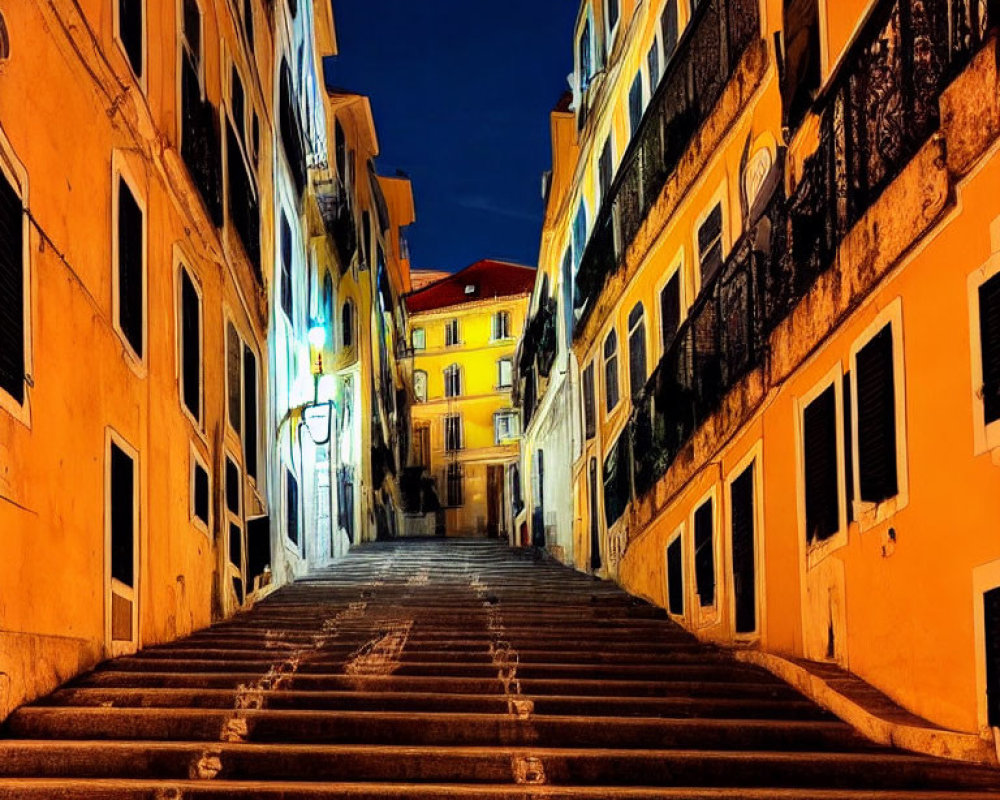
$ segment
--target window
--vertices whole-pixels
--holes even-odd
[[[1000,586],[983,593],[983,624],[986,666],[987,721],[990,727],[1000,727]]]
[[[627,508],[631,493],[630,470],[630,451],[627,431],[618,437],[617,441],[611,448],[604,462],[603,475],[605,521],[608,528],[615,524],[621,517]]]
[[[458,507],[464,504],[464,481],[463,466],[458,463],[450,463],[447,468],[447,503],[449,507]]]
[[[880,504],[900,494],[900,461],[897,446],[899,442],[896,384],[899,377],[894,353],[896,325],[892,320],[879,329],[854,355],[854,400],[856,451],[856,494],[861,503]]]
[[[502,340],[510,338],[510,316],[508,311],[497,311],[492,318],[492,340]]]
[[[494,414],[495,438],[495,443],[498,445],[504,444],[508,442],[519,434],[518,413],[514,411],[502,411]]]
[[[226,368],[227,380],[227,405],[229,422],[233,430],[239,435],[242,431],[242,376],[241,372],[242,342],[240,336],[231,320],[226,326],[226,352],[227,364]]]
[[[577,44],[577,64],[578,84],[581,95],[585,92],[593,75],[593,57],[592,52],[593,48],[591,23],[589,11],[585,11],[586,17]]]
[[[145,0],[117,0],[116,31],[130,66],[136,78],[142,80],[144,71],[144,8]]]
[[[414,350],[421,351],[426,348],[426,336],[424,328],[414,328],[411,333],[411,345]]]
[[[414,430],[413,453],[413,464],[425,468],[429,468],[431,456],[430,445],[430,426],[426,423],[416,425]]]
[[[186,267],[179,267],[180,289],[179,305],[181,318],[178,332],[180,337],[180,383],[181,397],[184,407],[198,426],[202,426],[202,386],[203,372],[201,330],[202,320],[202,303],[199,291]]]
[[[631,311],[628,319],[629,333],[629,369],[631,397],[635,400],[641,393],[645,387],[647,376],[646,337],[644,311],[642,304],[638,303]]]
[[[596,415],[594,362],[591,362],[585,369],[583,373],[583,398],[585,435],[588,440],[593,438],[596,434]]]
[[[462,449],[463,443],[461,415],[446,415],[444,419],[445,449],[448,451],[456,451]]]
[[[977,455],[1000,449],[1000,258],[994,256],[991,260],[971,274],[968,279],[968,296],[970,319],[972,382],[972,404],[974,416],[974,451]]]
[[[685,594],[684,579],[683,530],[676,532],[674,537],[668,544],[666,550],[666,567],[668,610],[671,615],[678,616],[683,616],[685,612]]]
[[[323,279],[322,296],[322,318],[332,331],[334,323],[334,294],[333,281],[330,272],[326,272]]]
[[[680,280],[681,270],[677,269],[660,291],[660,323],[661,341],[664,353],[668,351],[680,327],[682,311],[681,306]]]
[[[498,360],[497,367],[498,381],[496,386],[500,389],[508,389],[512,387],[513,375],[513,361],[510,357]]]
[[[662,13],[660,23],[660,33],[663,50],[663,61],[665,66],[669,63],[677,47],[679,35],[679,26],[677,0],[668,0]]]
[[[254,27],[253,6],[254,0],[243,0],[243,20],[245,35],[251,51],[254,52]]]
[[[230,80],[230,112],[232,117],[233,123],[240,134],[240,140],[245,139],[246,127],[245,121],[246,107],[245,94],[241,77],[234,62],[232,66]]]
[[[0,166],[0,390],[10,396],[19,407],[25,401],[26,347],[25,291],[27,286],[25,263],[24,213],[20,193],[5,171]]]
[[[736,634],[751,634],[757,630],[756,545],[756,461],[752,460],[729,485],[730,521],[730,535],[733,581],[734,629]]]
[[[617,337],[616,331],[612,330],[605,339],[604,346],[604,365],[606,412],[609,413],[617,406],[619,399],[618,370]]]
[[[620,0],[606,0],[605,9],[605,17],[607,28],[607,40],[609,44],[609,50],[611,49],[620,16]]]
[[[341,315],[342,329],[341,333],[343,347],[348,348],[354,346],[354,307],[352,301],[348,300],[343,304]]]
[[[112,440],[110,444],[110,498],[109,509],[111,564],[111,578],[126,587],[135,588],[135,546],[137,515],[137,497],[136,462],[132,455],[124,450],[116,441]]]
[[[696,509],[694,516],[694,552],[695,588],[702,608],[715,606],[716,586],[714,544],[714,505],[713,498],[709,498]]]
[[[596,458],[591,457],[589,464],[589,522],[590,544],[590,569],[595,572],[602,567],[601,549],[601,525],[599,515],[598,467]]]
[[[301,196],[307,180],[305,155],[303,151],[303,137],[297,102],[292,92],[293,81],[291,71],[287,62],[283,58],[280,71],[279,98],[279,108],[277,109],[280,137],[287,163],[295,184],[298,195]]]
[[[802,444],[804,467],[806,542],[811,545],[828,540],[841,529],[837,424],[837,401],[835,385],[831,384],[804,408],[802,416]]]
[[[612,142],[610,134],[604,143],[598,164],[598,181],[600,198],[599,203],[606,199],[609,195],[613,177],[613,165]]]
[[[717,203],[698,229],[698,246],[701,282],[702,288],[708,283],[723,263],[723,220],[721,203]]]
[[[414,392],[415,398],[418,402],[426,402],[427,398],[427,373],[422,370],[415,370],[413,377]]]
[[[451,319],[445,325],[445,343],[446,347],[457,346],[459,343],[459,328],[457,319]]]
[[[182,50],[186,58],[187,63],[201,81],[203,64],[202,45],[202,19],[200,7],[197,0],[182,0],[181,42]]]
[[[821,79],[819,15],[818,0],[784,0],[783,9],[784,59],[785,64],[784,79],[781,85],[785,124],[794,129],[801,122],[812,103],[814,92],[819,88]]]
[[[252,349],[244,343],[243,352],[243,385],[244,431],[243,441],[244,447],[244,467],[248,476],[256,480],[258,476],[258,396],[257,373],[257,359]]]
[[[630,130],[630,138],[634,138],[638,130],[643,112],[643,95],[642,76],[641,71],[636,73],[629,91],[628,102],[628,107]]]
[[[659,83],[660,75],[660,61],[658,44],[654,42],[647,54],[648,90],[647,97],[651,99]]]
[[[208,470],[192,448],[191,459],[191,486],[190,517],[196,526],[208,534],[210,524],[210,484]]]
[[[242,490],[239,467],[235,461],[227,455],[225,459],[225,493],[227,510],[232,514],[238,517],[241,513],[242,504],[241,501]]]
[[[117,181],[116,269],[115,273],[116,291],[116,320],[119,331],[135,355],[141,360],[144,354],[145,236],[144,213],[124,176],[118,174]]]
[[[445,397],[460,397],[462,393],[461,380],[461,368],[456,364],[451,364],[444,371]]]
[[[281,269],[280,282],[281,306],[289,322],[293,322],[293,294],[292,271],[292,237],[291,228],[286,215],[282,212],[281,229]]]
[[[299,519],[300,515],[299,504],[299,490],[297,478],[287,467],[285,471],[286,481],[286,536],[297,548],[299,544]]]

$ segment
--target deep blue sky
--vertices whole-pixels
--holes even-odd
[[[572,69],[572,28],[578,5],[574,0],[509,0],[503,4],[478,0],[332,0],[337,25],[340,55],[327,64],[327,79],[334,85],[370,96],[382,153],[376,164],[383,175],[401,169],[412,178],[418,221],[408,230],[413,267],[454,271],[486,256],[536,265],[543,209],[540,193],[542,173],[552,165],[548,115],[567,86],[566,77]]]

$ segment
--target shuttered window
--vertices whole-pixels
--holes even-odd
[[[984,595],[984,631],[985,637],[987,689],[988,723],[992,727],[1000,727],[1000,587],[988,591]]]
[[[192,514],[194,518],[202,522],[207,528],[209,524],[210,492],[209,487],[209,476],[207,471],[198,461],[192,460],[192,493]]]
[[[709,607],[715,605],[715,590],[716,586],[714,548],[714,516],[713,499],[708,499],[696,511],[694,517],[694,558],[696,590],[702,607]]]
[[[617,406],[619,399],[618,368],[617,341],[616,331],[612,330],[608,335],[604,344],[604,365],[606,410],[609,414]]]
[[[596,434],[596,413],[594,364],[592,361],[583,372],[583,392],[585,435],[588,440],[593,438]]]
[[[666,554],[667,568],[668,608],[671,614],[679,616],[684,615],[684,599],[685,595],[683,571],[683,556],[682,537],[678,536],[668,545]]]
[[[784,55],[785,66],[782,87],[785,124],[793,128],[798,126],[812,102],[813,92],[819,88],[821,78],[818,0],[784,0],[783,17]]]
[[[836,421],[836,400],[835,387],[831,385],[804,409],[802,440],[804,464],[806,532],[807,543],[811,544],[829,539],[839,530],[839,502]]]
[[[143,356],[143,327],[144,323],[143,292],[144,267],[143,238],[144,223],[143,212],[126,181],[119,175],[117,251],[118,299],[118,323],[123,335],[140,360]]]
[[[461,372],[458,365],[451,365],[445,369],[444,373],[445,391],[445,397],[459,397],[462,393],[461,386]]]
[[[892,323],[881,329],[856,355],[858,470],[861,501],[878,503],[895,496],[898,492],[896,441],[896,422]]]
[[[255,480],[258,476],[258,405],[257,364],[255,355],[251,349],[244,344],[243,358],[244,435],[244,463],[247,474]]]
[[[681,314],[680,281],[680,270],[678,269],[665,285],[660,293],[660,306],[661,316],[660,320],[661,340],[665,352],[669,349],[680,326]]]
[[[242,341],[235,327],[232,322],[228,322],[226,329],[226,347],[227,363],[226,367],[227,383],[227,400],[228,416],[230,424],[237,434],[241,434],[242,412],[242,388],[241,367]]]
[[[281,232],[281,279],[280,284],[281,306],[290,323],[293,319],[293,295],[292,272],[292,237],[290,225],[286,216],[282,213]]]
[[[979,287],[979,302],[981,349],[983,383],[982,392],[986,425],[1000,420],[1000,274],[996,274]]]
[[[455,346],[459,344],[459,336],[458,319],[452,319],[445,324],[445,346]]]
[[[134,587],[134,569],[136,502],[135,462],[132,457],[112,441],[110,448],[110,529],[111,551],[111,577],[128,587]]]
[[[287,538],[297,546],[299,542],[299,489],[297,479],[287,468],[285,472],[286,478],[286,524]]]
[[[723,246],[722,235],[723,217],[721,204],[716,204],[698,230],[699,261],[702,288],[708,283],[722,265],[723,261]]]
[[[627,432],[622,434],[610,451],[604,463],[604,498],[605,520],[606,524],[609,528],[619,520],[626,510],[630,497],[631,488],[628,437]]]
[[[10,395],[20,406],[24,401],[25,353],[25,319],[24,292],[25,278],[22,201],[15,187],[9,182],[5,173],[0,169],[0,389]]]
[[[647,380],[646,331],[643,305],[639,302],[631,311],[628,319],[629,331],[629,371],[631,398],[636,399],[644,388]]]
[[[227,509],[233,514],[239,516],[241,507],[240,498],[241,493],[240,476],[239,468],[235,462],[227,456],[225,468],[225,489]]]
[[[752,633],[757,629],[756,610],[755,509],[755,494],[754,489],[755,467],[752,463],[730,485],[731,531],[733,582],[735,613],[735,633]]]
[[[180,291],[181,321],[180,327],[181,343],[181,393],[185,407],[194,419],[201,425],[201,402],[202,394],[201,379],[202,373],[201,350],[201,301],[193,281],[187,269],[182,267],[180,271],[181,285]]]
[[[119,36],[132,70],[136,77],[141,79],[143,74],[143,20],[145,0],[118,0],[118,12]]]
[[[460,415],[449,415],[444,418],[445,449],[448,451],[455,451],[462,449],[462,428]]]

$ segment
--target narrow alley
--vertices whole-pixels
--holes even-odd
[[[337,565],[284,588],[248,612],[184,639],[112,661],[8,719],[9,740],[0,741],[0,798],[113,798],[117,800],[205,798],[525,798],[529,797],[775,799],[977,798],[999,796],[997,771],[890,751],[870,743],[763,671],[738,663],[721,649],[699,643],[655,608],[542,556],[484,541],[430,540],[372,544],[356,549]]]

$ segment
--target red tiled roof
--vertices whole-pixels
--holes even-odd
[[[489,298],[511,296],[530,293],[534,285],[536,272],[533,268],[510,263],[486,259],[477,262],[454,274],[444,278],[408,295],[405,300],[410,313],[433,310]]]

